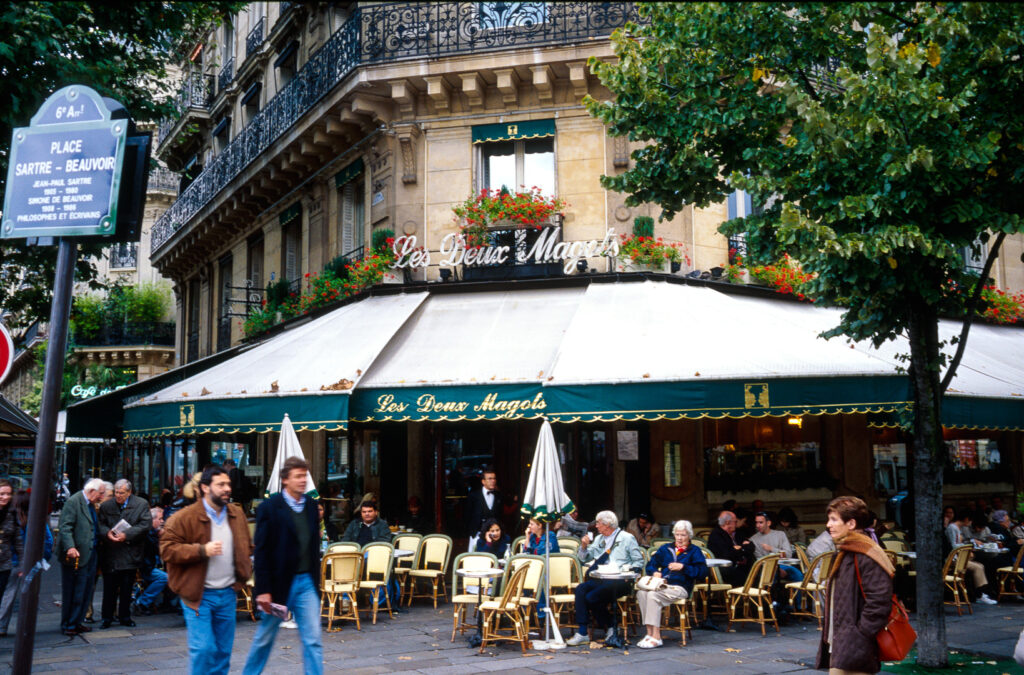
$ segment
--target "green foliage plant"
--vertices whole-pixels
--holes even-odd
[[[824,334],[882,343],[899,335],[909,335],[908,378],[912,393],[917,537],[918,664],[936,668],[947,664],[941,582],[942,549],[939,530],[945,457],[940,417],[943,395],[959,364],[984,287],[967,278],[960,251],[980,240],[989,246],[980,277],[986,280],[1007,234],[1020,232],[1024,175],[1024,117],[1019,113],[1024,67],[1024,5],[1013,3],[646,3],[638,5],[643,20],[613,33],[614,60],[590,59],[591,69],[611,94],[600,101],[588,96],[583,102],[610,132],[638,143],[629,171],[601,178],[604,187],[628,194],[626,204],[656,203],[668,217],[690,204],[701,208],[720,203],[738,187],[766,208],[722,225],[726,235],[746,234],[749,264],[769,264],[788,252],[810,276],[804,292],[818,302],[845,305],[840,325]],[[938,316],[964,318],[952,359],[942,356]]]
[[[647,216],[638,216],[634,218],[632,231],[634,236],[641,237],[652,238],[654,235],[655,222],[653,217]]]

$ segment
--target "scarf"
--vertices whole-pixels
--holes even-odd
[[[831,568],[830,577],[836,573],[840,566],[841,560],[845,553],[860,553],[866,555],[886,571],[890,577],[894,577],[895,569],[888,556],[882,548],[869,537],[861,532],[853,531],[836,544],[839,550]]]

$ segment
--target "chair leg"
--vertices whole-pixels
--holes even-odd
[[[462,611],[464,606],[462,604],[456,603],[454,607],[453,616],[453,626],[451,638],[450,642],[454,642],[456,633],[458,629],[459,625],[460,612]]]

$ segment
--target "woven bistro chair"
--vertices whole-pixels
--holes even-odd
[[[396,536],[392,542],[395,549],[399,549],[410,550],[414,552],[413,556],[396,559],[392,574],[395,576],[402,593],[406,593],[406,587],[408,579],[408,571],[415,567],[423,535],[407,533]]]
[[[446,600],[447,590],[445,575],[450,559],[453,545],[452,540],[449,536],[441,534],[425,535],[421,543],[420,553],[416,556],[417,560],[414,568],[409,570],[408,575],[410,586],[408,597],[408,606],[415,597],[422,597],[431,598],[436,610],[439,590],[442,601]],[[431,584],[431,593],[417,593],[418,584],[419,580],[429,580]]]
[[[727,632],[733,622],[755,622],[761,626],[762,635],[765,636],[765,625],[770,619],[765,617],[766,611],[778,634],[779,629],[771,598],[771,589],[780,556],[779,554],[771,554],[756,560],[749,573],[746,581],[742,587],[734,588],[727,592],[730,613]],[[755,618],[751,613],[754,609],[758,610]]]
[[[327,632],[334,632],[334,620],[347,619],[356,621],[357,630],[361,630],[357,596],[360,585],[364,558],[362,553],[349,551],[345,552],[328,552],[321,559],[321,617],[327,618]],[[348,601],[348,609],[346,613],[344,600]],[[335,613],[341,601],[341,612]]]
[[[1024,596],[1020,589],[1022,584],[1024,584],[1024,567],[1022,567],[1022,556],[1024,556],[1024,545],[1019,549],[1011,566],[1007,567],[1001,567],[997,569],[998,583],[997,601],[1001,601],[1003,596],[1013,596],[1020,597]]]
[[[512,557],[506,567],[504,581],[510,579],[511,575],[522,567],[526,567],[528,571],[523,586],[523,592],[520,599],[520,604],[523,608],[523,615],[527,622],[527,626],[531,625],[531,619],[533,619],[532,625],[539,626],[539,621],[536,610],[538,605],[540,595],[544,589],[545,562],[543,556],[521,554]]]
[[[517,555],[521,554],[525,551],[526,541],[526,536],[520,535],[513,540],[510,546],[510,549],[513,555]]]
[[[963,545],[955,548],[950,552],[944,564],[942,574],[945,588],[951,592],[953,597],[953,601],[944,601],[944,605],[952,605],[956,607],[958,617],[962,612],[962,608],[966,606],[970,614],[973,614],[973,608],[970,601],[965,582],[965,572],[973,547],[969,545]]]
[[[351,552],[358,553],[361,551],[361,547],[358,543],[352,542],[336,542],[330,544],[327,549],[327,553],[336,552]]]
[[[580,546],[580,540],[573,537],[564,536],[556,538],[559,547],[559,551],[574,554],[577,552]]]
[[[253,622],[257,621],[255,603],[253,598],[254,580],[254,576],[250,575],[249,579],[243,584],[238,592],[236,599],[236,612],[244,612],[249,614],[250,618]]]
[[[562,612],[566,610],[573,611],[575,600],[575,588],[581,583],[582,577],[580,563],[574,554],[563,552],[550,554],[548,572],[550,580],[551,594],[548,600],[548,605],[551,610],[554,621],[558,625],[562,625]]]
[[[456,556],[452,566],[452,579],[451,583],[453,608],[453,626],[451,639],[453,643],[457,632],[464,634],[466,629],[474,629],[476,624],[466,623],[466,610],[470,605],[478,612],[478,603],[490,599],[496,579],[483,578],[479,579],[466,578],[457,574],[457,570],[470,570],[495,569],[499,566],[497,557],[490,553],[479,552],[475,553],[462,553]],[[480,592],[476,592],[479,586]]]
[[[721,600],[722,613],[728,616],[728,601],[726,595],[729,590],[733,588],[731,584],[725,583],[722,577],[720,568],[714,567],[709,567],[710,581],[710,597],[709,593],[709,585],[706,579],[695,583],[693,598],[695,606],[698,597],[702,600],[703,615],[705,619],[710,615],[712,602],[717,595]],[[714,557],[706,547],[700,547],[706,559]]]
[[[523,652],[526,653],[528,633],[520,601],[523,596],[523,589],[530,567],[522,564],[510,577],[500,598],[484,602],[479,606],[482,613],[482,639],[480,647],[481,654],[489,643],[500,641],[514,641],[519,642]],[[511,628],[501,628],[501,622],[503,618],[512,622]]]
[[[802,543],[795,543],[793,547],[795,555],[800,561],[800,568],[805,577],[810,567],[811,561],[807,553],[806,545]]]
[[[688,635],[692,640],[692,630],[691,613],[694,613],[693,618],[695,623],[695,612],[692,597],[686,598],[680,598],[663,607],[660,630],[680,632],[681,646],[686,646]],[[675,618],[676,622],[671,621]]]
[[[818,624],[818,630],[822,630],[822,611],[824,599],[825,581],[828,577],[835,554],[835,551],[827,551],[818,555],[808,564],[803,579],[798,582],[791,582],[784,585],[788,592],[791,611],[791,615],[815,618]],[[801,593],[805,603],[809,604],[811,608],[804,610],[796,610],[795,598]],[[817,578],[822,581],[817,581],[814,572],[818,571]]]
[[[363,579],[360,583],[360,590],[368,590],[372,607],[372,622],[375,626],[382,593],[389,617],[393,618],[393,614],[387,587],[390,580],[394,559],[393,554],[394,548],[392,544],[385,542],[372,542],[365,545],[362,550],[364,561]]]

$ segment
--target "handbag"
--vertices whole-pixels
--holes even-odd
[[[910,623],[908,613],[897,595],[893,592],[888,624],[875,635],[879,650],[879,657],[881,661],[901,661],[906,657],[916,640],[917,634]],[[866,599],[860,575],[856,557],[854,557],[855,569],[859,587],[864,598]]]
[[[658,591],[668,585],[664,578],[655,578],[650,575],[645,575],[638,580],[635,585],[637,589],[648,591]]]

